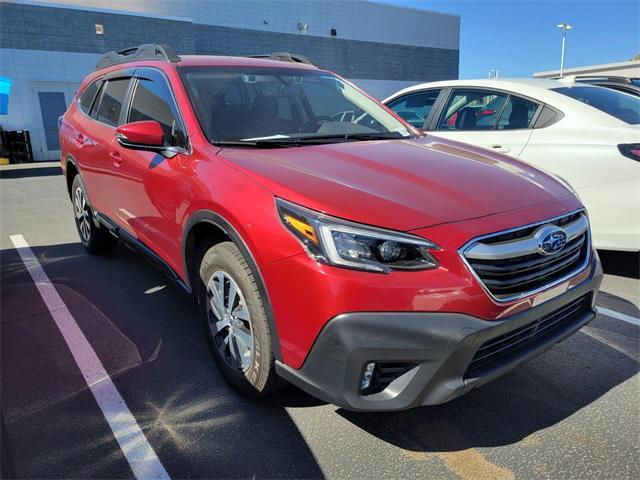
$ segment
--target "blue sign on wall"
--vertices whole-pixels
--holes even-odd
[[[0,77],[0,115],[6,115],[8,112],[8,106],[10,90],[12,82],[8,77]]]

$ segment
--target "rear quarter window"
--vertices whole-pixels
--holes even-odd
[[[601,87],[591,86],[574,86],[550,89],[553,91],[565,95],[599,110],[629,124],[640,124],[640,98],[621,92]]]
[[[86,87],[81,95],[78,103],[79,107],[84,113],[89,114],[92,105],[96,97],[100,85],[100,81],[94,81]]]

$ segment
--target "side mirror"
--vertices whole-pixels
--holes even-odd
[[[164,134],[161,125],[156,121],[139,121],[120,125],[116,131],[116,136],[120,145],[126,148],[141,150],[159,151],[164,149]]]

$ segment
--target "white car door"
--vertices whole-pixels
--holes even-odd
[[[524,98],[502,91],[480,88],[465,88],[452,88],[442,112],[432,133],[437,136],[481,146],[502,153],[518,157],[526,145],[528,141],[532,131],[529,127],[540,104]]]

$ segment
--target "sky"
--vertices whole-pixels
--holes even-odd
[[[555,26],[559,23],[569,23],[575,28],[568,31],[565,55],[565,68],[631,60],[640,50],[640,0],[434,0],[376,0],[384,3],[459,15],[461,19],[460,60],[460,78],[478,78],[487,77],[490,69],[499,69],[501,77],[531,76],[534,72],[559,69],[560,64],[562,31]]]

